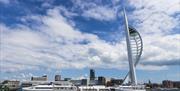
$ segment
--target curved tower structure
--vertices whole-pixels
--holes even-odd
[[[135,68],[138,63],[140,59],[143,49],[143,42],[141,37],[139,33],[135,28],[131,27],[129,27],[130,35],[131,45],[132,49],[131,47],[132,51],[132,53],[134,64]]]
[[[137,83],[136,77],[136,73],[135,68],[139,61],[142,53],[143,47],[142,39],[140,35],[136,29],[132,27],[129,27],[127,18],[126,13],[124,8],[124,16],[125,22],[125,26],[126,32],[125,30],[126,36],[127,50],[129,65],[129,69],[130,69],[124,80],[126,80],[128,76],[129,76],[131,84],[132,85],[136,85]]]

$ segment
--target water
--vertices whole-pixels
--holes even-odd
[[[180,91],[180,87],[179,89],[146,89],[146,91]]]
[[[179,89],[146,89],[146,91],[180,91],[180,87]],[[16,91],[23,91],[20,89],[18,90]]]

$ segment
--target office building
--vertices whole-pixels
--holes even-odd
[[[106,78],[102,76],[99,76],[98,79],[98,85],[105,85],[106,83]]]
[[[95,80],[95,70],[94,69],[90,69],[90,80]]]

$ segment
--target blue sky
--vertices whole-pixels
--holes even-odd
[[[180,15],[180,9],[179,0],[158,0],[154,1],[144,0],[100,0],[44,0],[0,0],[0,10],[1,8],[0,16],[1,40],[0,42],[1,46],[0,67],[1,71],[0,78],[1,80],[8,79],[16,79],[25,80],[30,79],[31,76],[40,76],[46,74],[49,76],[49,80],[53,80],[55,74],[62,74],[63,77],[71,77],[75,79],[87,78],[89,74],[89,68],[93,68],[96,70],[97,76],[102,76],[118,78],[123,78],[126,74],[128,70],[128,65],[124,32],[124,28],[122,12],[122,7],[125,6],[126,8],[129,21],[129,25],[133,26],[139,31],[142,36],[144,44],[144,49],[140,64],[137,67],[137,77],[139,82],[147,82],[148,80],[152,80],[152,82],[160,82],[165,79],[174,80],[180,80],[180,30]]]

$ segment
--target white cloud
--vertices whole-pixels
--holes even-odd
[[[168,68],[168,66],[162,66],[148,65],[144,66],[146,65],[140,65],[136,68],[143,70],[152,71],[163,70],[167,70]]]
[[[179,12],[180,5],[180,1],[178,0],[172,0],[174,1],[170,0],[157,0],[153,1],[145,0],[129,0],[129,4],[133,6],[136,6],[134,7],[138,10],[141,9],[139,10],[143,9],[147,9],[151,10],[156,13],[159,12],[163,12],[169,15],[171,15],[175,13]],[[147,13],[149,12],[144,12]]]
[[[7,4],[11,3],[10,2],[10,0],[0,0],[0,3]]]
[[[113,10],[112,8],[100,6],[96,6],[96,7],[86,10],[84,12],[82,15],[82,16],[90,18],[93,18],[99,20],[108,20],[106,21],[111,20],[112,20],[116,19],[116,10]]]
[[[180,13],[180,1],[178,0],[172,0],[174,1],[168,0],[158,0],[154,1],[142,0],[129,0],[130,6],[137,8],[134,10],[132,15],[130,15],[130,18],[138,22],[135,22],[135,23],[142,32],[148,33],[152,33],[163,34],[168,33],[174,31],[173,28],[179,26],[179,17],[172,16],[176,14],[176,13]]]
[[[80,9],[78,10],[82,12],[81,16],[88,18],[94,19],[102,21],[108,21],[115,20],[117,17],[117,8],[118,10],[119,5],[115,5],[116,4],[120,1],[112,1],[111,4],[114,4],[114,6],[110,6],[109,4],[106,5],[100,4],[104,1],[96,1],[92,2],[81,0],[73,0],[74,6],[75,4],[75,9]]]

